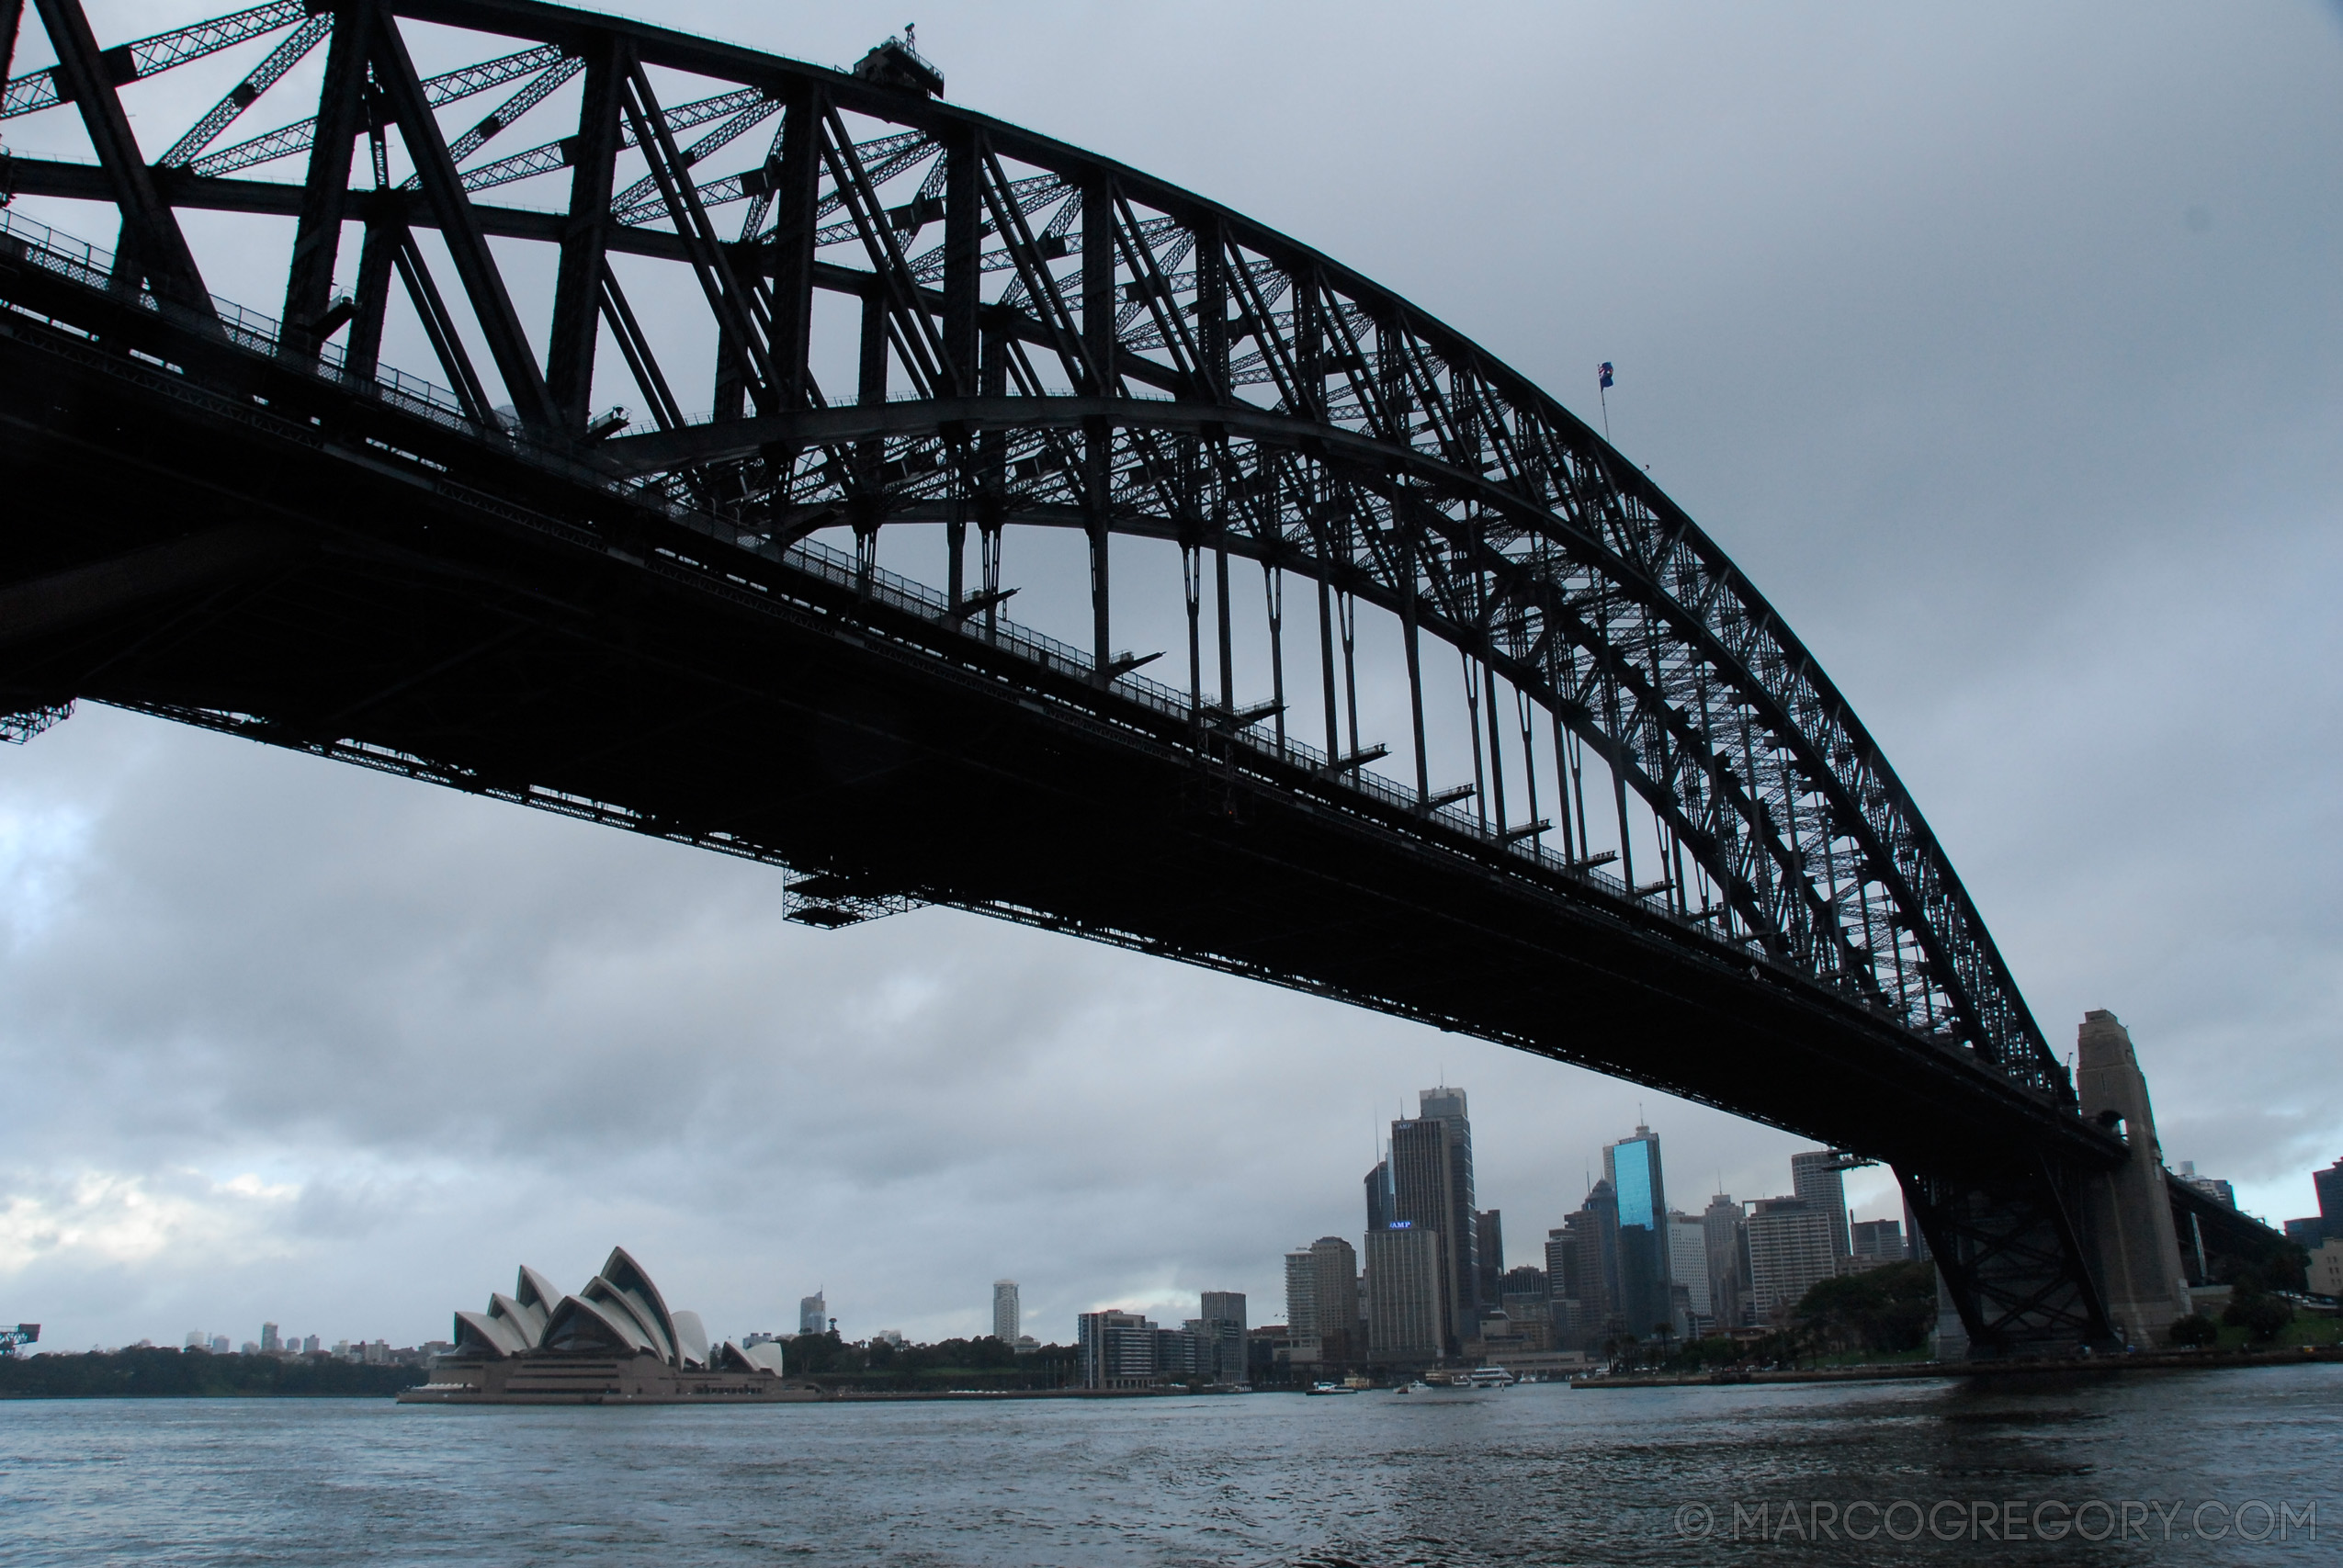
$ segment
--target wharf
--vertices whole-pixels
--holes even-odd
[[[2343,1347],[2319,1346],[2255,1351],[2161,1350],[2089,1357],[1969,1361],[1890,1363],[1859,1366],[1760,1371],[1725,1370],[1694,1373],[1633,1373],[1590,1376],[1570,1380],[1571,1389],[1590,1390],[1774,1384],[1855,1383],[1891,1381],[2091,1375],[2179,1370],[2204,1371],[2316,1362],[2343,1363]]]

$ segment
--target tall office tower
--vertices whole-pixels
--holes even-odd
[[[1624,1320],[1625,1332],[1639,1338],[1654,1334],[1670,1318],[1670,1304],[1665,1195],[1658,1139],[1641,1124],[1633,1137],[1604,1146],[1604,1165],[1617,1204],[1617,1292],[1613,1308]]]
[[[1814,1284],[1837,1273],[1840,1266],[1833,1247],[1829,1212],[1794,1196],[1756,1201],[1747,1221],[1753,1313],[1758,1325],[1770,1325],[1796,1305]]]
[[[260,1348],[263,1352],[275,1352],[281,1348],[279,1335],[279,1325],[274,1323],[264,1323],[261,1335]]]
[[[1296,1248],[1285,1254],[1285,1287],[1287,1337],[1295,1347],[1294,1359],[1314,1361],[1319,1358],[1320,1342],[1317,1295],[1318,1277],[1315,1255],[1307,1248]]]
[[[1394,1216],[1392,1212],[1393,1199],[1390,1160],[1387,1157],[1369,1171],[1364,1179],[1366,1229],[1372,1231],[1387,1228]]]
[[[1475,1213],[1476,1248],[1478,1275],[1477,1298],[1483,1312],[1498,1309],[1501,1291],[1500,1279],[1505,1271],[1500,1210],[1490,1209]]]
[[[200,1330],[188,1331],[184,1347],[188,1349],[203,1349],[208,1342],[205,1333]]]
[[[1568,1228],[1556,1227],[1548,1230],[1544,1248],[1545,1267],[1550,1296],[1559,1298],[1568,1294],[1570,1285],[1576,1279],[1576,1265],[1573,1254],[1575,1236]]]
[[[1843,1262],[1851,1256],[1851,1247],[1842,1171],[1836,1165],[1833,1150],[1815,1150],[1792,1156],[1793,1193],[1815,1209],[1831,1216],[1834,1258]]]
[[[1617,1202],[1610,1181],[1597,1180],[1581,1207],[1566,1217],[1564,1228],[1571,1243],[1566,1253],[1565,1287],[1556,1293],[1578,1302],[1579,1322],[1591,1334],[1615,1335],[1624,1327],[1620,1316],[1617,1258],[1619,1229]]]
[[[1017,1280],[997,1280],[992,1287],[992,1337],[1005,1344],[1013,1346],[1021,1332],[1021,1307],[1020,1288]]]
[[[828,1318],[825,1292],[819,1291],[813,1294],[800,1299],[798,1333],[820,1335],[828,1329]]]
[[[1466,1091],[1451,1086],[1420,1090],[1420,1119],[1440,1121],[1448,1126],[1451,1169],[1451,1212],[1442,1229],[1449,1246],[1451,1266],[1459,1275],[1461,1289],[1456,1303],[1455,1332],[1460,1336],[1470,1334],[1479,1308],[1485,1304],[1481,1293],[1482,1277],[1478,1254],[1474,1161]]]
[[[1548,1230],[1544,1248],[1550,1319],[1555,1325],[1556,1348],[1564,1347],[1566,1332],[1583,1315],[1583,1305],[1570,1293],[1577,1276],[1575,1255],[1577,1237],[1567,1228],[1558,1227]]]
[[[1448,1283],[1441,1293],[1441,1342],[1455,1356],[1474,1320],[1470,1301],[1477,1283],[1468,1261],[1459,1261],[1457,1239],[1447,1228],[1458,1219],[1455,1199],[1455,1161],[1450,1156],[1450,1123],[1434,1117],[1392,1122],[1392,1223],[1384,1231],[1404,1228],[1429,1235],[1441,1263],[1441,1277]],[[1466,1211],[1464,1230],[1471,1234],[1471,1214]]]
[[[1715,1324],[1713,1286],[1708,1265],[1705,1218],[1671,1211],[1668,1216],[1669,1254],[1671,1283],[1685,1292],[1685,1305],[1692,1320],[1675,1326],[1678,1334],[1695,1337]]]
[[[1313,1305],[1315,1335],[1319,1343],[1321,1361],[1341,1364],[1363,1359],[1365,1340],[1358,1314],[1358,1254],[1345,1239],[1338,1236],[1324,1236],[1314,1242],[1305,1254],[1311,1278],[1309,1292]]]
[[[2343,1240],[2343,1158],[2338,1158],[2331,1168],[2313,1172],[2313,1179],[2320,1212],[2322,1235],[2326,1240]]]
[[[1722,1330],[1744,1325],[1749,1286],[1743,1264],[1745,1250],[1743,1209],[1726,1194],[1715,1195],[1701,1217],[1704,1236],[1713,1317]]]
[[[1401,1220],[1389,1228],[1366,1235],[1365,1275],[1369,1300],[1369,1360],[1384,1364],[1429,1362],[1448,1354],[1452,1335],[1447,1318],[1453,1272],[1448,1269],[1439,1233]]]
[[[1210,1367],[1202,1369],[1216,1382],[1234,1384],[1247,1382],[1246,1349],[1248,1332],[1246,1293],[1235,1292],[1202,1292],[1199,1314],[1211,1339]]]

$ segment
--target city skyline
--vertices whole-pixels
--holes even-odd
[[[813,1292],[796,1298],[794,1326],[787,1323],[779,1303],[768,1315],[773,1321],[742,1322],[736,1332],[759,1335],[826,1332],[834,1325],[844,1338],[856,1341],[891,1331],[877,1327],[878,1315],[862,1314],[860,1323],[850,1322],[841,1315],[826,1284]],[[996,1335],[1004,1320],[1012,1325],[1012,1332],[1003,1337],[1013,1342],[1020,1331],[1042,1343],[1075,1343],[1071,1336],[1061,1341],[1055,1337],[1057,1325],[1048,1325],[1052,1332],[1032,1336],[1029,1325],[1036,1320],[1024,1306],[1020,1281],[1002,1277],[991,1281],[982,1323],[957,1333],[940,1331],[909,1335],[918,1341]],[[1466,1141],[1460,1160],[1454,1160],[1445,1124],[1465,1120],[1469,1090],[1454,1084],[1418,1091],[1419,1109],[1431,1109],[1436,1097],[1453,1097],[1439,1106],[1440,1114],[1402,1119],[1406,1121],[1441,1125],[1437,1146],[1443,1175],[1452,1178],[1454,1170],[1471,1170],[1470,1144]],[[1566,1212],[1555,1213],[1550,1225],[1538,1224],[1537,1213],[1525,1203],[1517,1210],[1518,1244],[1501,1259],[1508,1269],[1516,1269],[1534,1258],[1534,1266],[1545,1268],[1551,1257],[1547,1233],[1560,1228],[1569,1214]],[[1322,1237],[1319,1242],[1286,1251],[1287,1269],[1272,1290],[1228,1292],[1240,1299],[1249,1295],[1262,1301],[1290,1301],[1293,1283],[1292,1258],[1330,1243],[1337,1244],[1349,1255],[1347,1261],[1353,1279],[1362,1277],[1367,1254],[1347,1238],[1364,1234],[1359,1226]],[[1125,1311],[1144,1317],[1160,1310],[1166,1313],[1199,1297],[1199,1290],[1173,1288],[1144,1296],[1126,1292],[1118,1296],[1085,1302],[1071,1315],[1077,1319],[1084,1313]],[[1802,1175],[1824,1152],[1808,1148],[1794,1148],[1785,1153],[1780,1164],[1785,1177],[1776,1179],[1780,1197],[1792,1197]],[[1454,1207],[1471,1214],[1470,1234],[1477,1243],[1494,1230],[1505,1206],[1500,1203],[1467,1207],[1467,1198],[1477,1197],[1477,1191],[1454,1200]],[[1659,1136],[1646,1123],[1638,1122],[1632,1136],[1601,1145],[1600,1151],[1608,1166],[1620,1144],[1658,1145]],[[1556,1208],[1567,1200],[1557,1193],[1569,1186],[1567,1171],[1574,1157],[1568,1150],[1550,1151],[1549,1161],[1562,1176],[1559,1190],[1547,1197]],[[1885,1212],[1900,1204],[1900,1197],[1891,1194],[1875,1196],[1870,1206],[1884,1212],[1869,1218],[1858,1215],[1855,1223],[1896,1222],[1896,1215]],[[243,1342],[233,1335],[219,1336],[205,1331],[206,1349],[240,1348]],[[1443,1246],[1434,1267],[1454,1290],[1454,1258]],[[1663,1183],[1660,1213],[1698,1220],[1699,1213],[1684,1211],[1681,1201],[1665,1199]],[[1451,1319],[1442,1318],[1446,1326],[1444,1353],[1454,1354],[1465,1337]],[[951,1319],[952,1314],[916,1312],[891,1316],[914,1323]],[[344,1337],[323,1342],[339,1346],[361,1346],[373,1341],[373,1336]],[[1351,1329],[1364,1345],[1370,1331],[1362,1319],[1353,1316]],[[266,1322],[254,1348],[264,1351],[273,1348],[266,1341],[274,1322]],[[1376,1172],[1387,1173],[1387,1156],[1368,1177],[1371,1192]],[[1737,1200],[1737,1206],[1746,1211],[1758,1204],[1758,1197]],[[423,1344],[436,1337],[417,1332],[411,1343]],[[1726,1195],[1721,1192],[1702,1195],[1703,1204]],[[1846,1233],[1848,1211],[1841,1209],[1840,1231]],[[140,1340],[155,1343],[169,1342],[142,1334]],[[1648,1100],[1636,1103],[1636,1113],[1641,1116]],[[1608,1186],[1608,1177],[1596,1179],[1596,1187]],[[1206,1299],[1217,1292],[1206,1288],[1201,1292]],[[1483,1273],[1494,1265],[1481,1259]],[[1661,1236],[1659,1246],[1670,1246],[1669,1237]],[[320,1341],[321,1337],[312,1333],[306,1337]],[[196,1343],[192,1330],[187,1343]],[[1581,1193],[1576,1209],[1588,1194]]]
[[[1537,1247],[1537,1263],[1523,1264],[1508,1253],[1480,1259],[1485,1269],[1540,1274],[1543,1299],[1578,1295],[1615,1330],[1643,1337],[1630,1326],[1638,1301],[1623,1283],[1643,1242],[1621,1242],[1616,1190],[1623,1147],[1640,1152],[1626,1168],[1632,1205],[1660,1217],[1658,1289],[1673,1289],[1670,1334],[1733,1328],[1739,1303],[1750,1325],[1760,1326],[1823,1277],[1926,1254],[1924,1240],[1904,1228],[1910,1215],[1860,1217],[1844,1201],[1845,1174],[1868,1168],[1828,1149],[1805,1148],[1788,1154],[1783,1191],[1737,1199],[1720,1190],[1696,1213],[1667,1199],[1658,1134],[1639,1121],[1632,1136],[1602,1145],[1605,1172]],[[1336,1235],[1285,1252],[1282,1287],[1289,1336],[1322,1341],[1327,1363],[1447,1359],[1469,1351],[1454,1318],[1454,1259],[1430,1227],[1389,1217],[1384,1246],[1377,1247],[1375,1216],[1398,1214],[1396,1190],[1378,1199],[1378,1179],[1389,1178],[1388,1156],[1369,1173],[1363,1248]],[[280,1336],[277,1321],[263,1321],[258,1339],[237,1343],[232,1336],[189,1329],[184,1347],[221,1354],[318,1354],[368,1360],[446,1342],[424,1336],[403,1348],[381,1338]],[[1132,1306],[1089,1305],[1075,1314],[1078,1334],[1064,1341],[1023,1332],[1020,1282],[1005,1278],[992,1280],[985,1328],[931,1338],[996,1337],[1009,1343],[1080,1345],[1081,1324],[1104,1316],[1159,1332],[1149,1313],[1182,1303],[1182,1292]],[[930,1342],[891,1327],[842,1331],[824,1288],[798,1299],[797,1334],[836,1332],[849,1341]],[[2326,1226],[2343,1232],[2343,1156],[2310,1176]],[[1192,1337],[1221,1310],[1244,1322],[1248,1291],[1184,1292],[1199,1302],[1199,1317],[1184,1320],[1183,1331]],[[1437,1124],[1465,1120],[1466,1089],[1449,1086],[1420,1091],[1420,1106],[1443,1100],[1437,1114],[1400,1120]],[[1296,1314],[1293,1303],[1315,1300],[1335,1279],[1347,1279],[1355,1291],[1341,1308]],[[1472,1235],[1483,1243],[1499,1230],[1501,1208],[1470,1209]],[[1442,1125],[1436,1144],[1444,1203],[1451,1164],[1448,1129]],[[2174,1168],[2179,1179],[2225,1194],[2226,1180]],[[1552,1279],[1587,1280],[1590,1268],[1603,1269],[1608,1281],[1582,1291]],[[1572,1236],[1591,1205],[1603,1228]],[[768,1328],[743,1328],[747,1340],[789,1337]],[[1378,1290],[1372,1260],[1383,1258],[1387,1276]],[[169,1343],[142,1334],[130,1347]],[[2291,1235],[2318,1215],[2286,1223]]]

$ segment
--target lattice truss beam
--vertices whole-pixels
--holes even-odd
[[[1358,604],[1399,618],[1409,657],[1417,805],[1439,809],[1424,764],[1422,635],[1457,650],[1476,739],[1472,822],[1521,854],[1590,868],[1583,777],[1589,756],[1615,782],[1624,857],[1629,791],[1656,821],[1662,862],[1646,886],[1623,857],[1628,895],[1765,964],[1786,968],[2063,1101],[2071,1093],[1972,903],[1898,778],[1814,660],[1726,556],[1631,464],[1527,380],[1409,303],[1273,231],[1134,171],[884,84],[523,0],[283,0],[97,52],[71,0],[35,0],[61,61],[9,80],[0,118],[79,111],[107,175],[17,158],[17,190],[113,199],[124,219],[120,268],[157,297],[207,304],[170,214],[201,207],[297,216],[279,344],[330,374],[373,385],[395,277],[465,420],[616,468],[646,493],[720,518],[745,547],[778,551],[822,528],[851,528],[866,560],[889,522],[946,524],[954,607],[997,619],[1001,529],[1013,524],[1078,527],[1092,536],[1101,684],[1130,669],[1111,649],[1105,539],[1119,532],[1177,541],[1187,563],[1193,703],[1206,710],[1195,609],[1208,556],[1260,562],[1275,608],[1287,573],[1317,586],[1322,628],[1342,627],[1345,671]],[[116,89],[238,47],[255,56],[235,85],[150,164],[106,138]],[[559,246],[549,354],[534,354],[488,237]],[[700,309],[687,342],[630,300],[612,257],[659,260]],[[1502,754],[1534,758],[1541,725],[1567,776],[1509,820]],[[1378,750],[1339,725],[1332,632],[1320,633],[1328,772],[1353,773]],[[609,440],[621,417],[592,415],[606,333],[651,429]],[[415,21],[476,35],[481,59],[424,75],[407,48]],[[826,358],[812,333],[816,290],[859,302],[859,339]],[[336,294],[343,225],[364,226],[354,285]],[[444,289],[413,235],[436,230],[457,274]],[[965,588],[959,554],[970,522],[983,548],[982,587]],[[323,85],[280,106],[299,64],[323,50]],[[710,387],[713,413],[686,412],[685,368]],[[560,212],[485,202],[509,187]],[[275,128],[221,144],[240,121]]]

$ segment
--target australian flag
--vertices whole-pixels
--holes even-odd
[[[1602,362],[1599,367],[1599,388],[1604,389],[1608,389],[1614,386],[1613,368],[1612,362]]]

